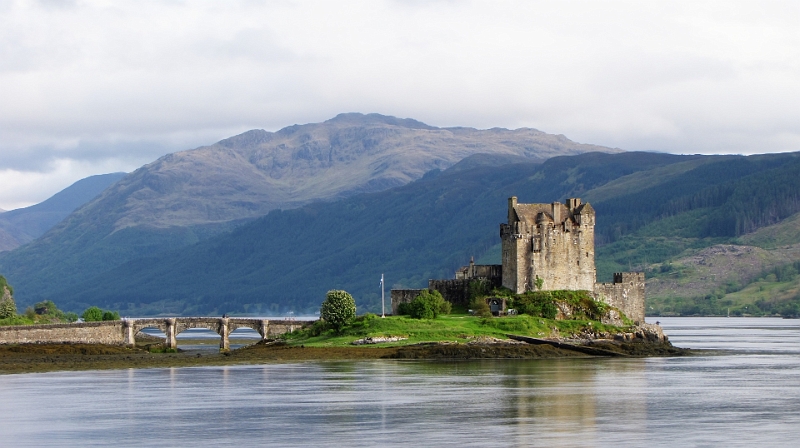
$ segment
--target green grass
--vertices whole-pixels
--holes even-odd
[[[291,345],[302,345],[318,347],[349,346],[354,340],[368,337],[391,336],[408,338],[403,341],[380,344],[381,346],[406,345],[424,342],[439,342],[444,341],[465,342],[472,338],[484,336],[506,339],[506,334],[516,334],[534,337],[567,336],[580,333],[588,329],[613,333],[620,332],[621,328],[586,320],[566,320],[560,321],[523,315],[494,318],[484,318],[468,315],[450,315],[432,319],[417,319],[401,316],[390,316],[383,319],[370,313],[359,317],[339,334],[332,330],[320,330],[321,325],[285,335],[285,340]]]
[[[36,323],[34,319],[31,319],[23,315],[16,315],[16,316],[3,319],[0,319],[0,326],[28,325],[31,325]]]

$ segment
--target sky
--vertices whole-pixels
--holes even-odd
[[[0,12],[0,209],[10,210],[40,202],[80,179],[95,174],[133,170],[171,152],[203,146],[251,129],[274,131],[289,125],[321,122],[343,112],[377,113],[419,120],[434,126],[534,128],[582,142],[630,150],[714,154],[749,154],[800,150],[800,2],[792,1],[465,1],[366,0],[362,1],[158,1],[2,0]]]

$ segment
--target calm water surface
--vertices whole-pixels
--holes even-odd
[[[509,446],[710,446],[798,446],[800,438],[800,320],[748,318],[660,318],[674,345],[704,350],[700,355],[678,358],[436,362],[379,361],[355,362],[317,362],[247,366],[44,373],[0,376],[0,446]]]

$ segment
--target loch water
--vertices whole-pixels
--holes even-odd
[[[800,320],[756,318],[661,318],[661,324],[674,344],[698,352],[688,357],[629,359],[496,360],[451,362],[388,361],[318,362],[190,368],[140,369],[0,375],[0,446],[40,447],[55,446],[289,446],[628,447],[797,446],[800,439]]]

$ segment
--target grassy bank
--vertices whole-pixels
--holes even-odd
[[[383,337],[400,337],[406,339],[388,344],[393,346],[415,344],[423,342],[465,342],[480,337],[489,337],[503,339],[510,333],[540,338],[574,338],[588,335],[611,335],[628,331],[625,327],[617,327],[590,320],[555,320],[525,315],[511,316],[500,318],[484,318],[467,315],[453,315],[441,316],[436,319],[417,319],[401,316],[392,316],[384,318],[371,314],[361,316],[338,332],[332,329],[326,329],[322,323],[318,323],[304,330],[283,336],[288,345],[303,345],[309,347],[338,347],[347,346],[357,339]]]

